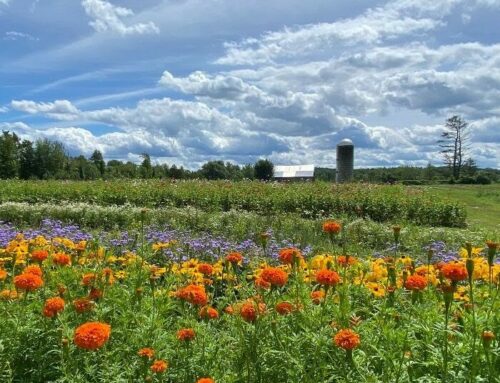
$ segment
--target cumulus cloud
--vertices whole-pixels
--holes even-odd
[[[158,27],[152,22],[130,24],[132,25],[126,25],[123,19],[134,15],[134,12],[130,9],[122,7],[116,6],[107,1],[101,0],[82,0],[82,5],[87,15],[94,19],[88,24],[98,32],[106,32],[108,31],[117,33],[121,35],[144,34],[158,34],[160,31]]]
[[[226,55],[216,60],[217,64],[234,65],[251,65],[269,63],[282,59],[299,57],[304,55],[313,53],[317,54],[326,49],[345,47],[350,47],[360,44],[364,46],[378,44],[400,38],[430,31],[443,25],[442,17],[448,14],[459,0],[431,1],[420,1],[394,0],[381,7],[371,8],[359,16],[330,23],[323,23],[313,24],[291,28],[287,27],[280,31],[267,32],[259,38],[249,38],[239,42],[226,43]]]
[[[44,114],[52,118],[60,120],[70,120],[75,118],[79,114],[79,110],[70,102],[66,100],[55,100],[57,101],[47,103],[43,102],[38,103],[30,100],[12,100],[11,105],[12,109],[32,114]]]
[[[166,68],[153,92],[145,92],[146,88],[128,93],[143,99],[134,105],[86,108],[93,105],[110,104],[122,99],[99,94],[86,100],[40,102],[27,100],[12,101],[11,110],[53,118],[57,125],[48,129],[34,129],[39,136],[55,138],[61,137],[71,150],[87,152],[96,147],[114,158],[133,158],[143,152],[191,167],[210,159],[222,159],[246,163],[265,156],[278,163],[313,163],[323,166],[335,166],[335,145],[344,138],[352,138],[356,147],[356,166],[440,163],[437,144],[445,119],[453,114],[460,114],[471,123],[472,156],[483,166],[498,166],[500,98],[500,47],[499,41],[467,42],[472,39],[440,38],[452,20],[465,13],[476,16],[475,9],[496,7],[496,0],[478,0],[471,2],[464,0],[393,0],[362,12],[357,16],[334,21],[294,26],[227,44],[225,52],[215,62],[224,66],[202,64],[191,73],[176,75],[175,67]],[[135,32],[119,32],[120,28],[134,28],[137,24],[126,26],[122,20],[133,12],[100,0],[84,0],[88,7],[104,6],[104,11],[92,17],[105,23],[94,28],[126,34]],[[117,132],[97,136],[78,125],[107,126]],[[152,98],[158,89],[172,97]],[[112,27],[117,21],[123,25],[118,28]],[[476,21],[472,18],[465,28]]]

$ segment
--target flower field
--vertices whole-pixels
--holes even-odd
[[[8,202],[39,204],[83,203],[101,206],[147,207],[156,210],[161,215],[163,209],[193,207],[206,212],[216,212],[236,210],[274,217],[283,214],[295,214],[303,218],[348,217],[364,218],[379,222],[405,221],[414,224],[453,227],[465,227],[466,213],[465,208],[459,203],[437,196],[422,189],[418,190],[394,185],[357,184],[341,185],[320,182],[289,184],[276,184],[255,182],[199,181],[163,181],[153,180],[145,181],[135,180],[74,182],[68,181],[17,181],[12,180],[0,182],[0,204]]]
[[[361,251],[359,237],[370,237],[354,223],[328,220],[308,227],[316,233],[310,243],[272,231],[228,237],[192,230],[183,230],[151,225],[148,211],[142,209],[137,227],[121,231],[87,230],[76,225],[47,220],[22,230],[11,224],[0,224],[0,382],[120,382],[223,383],[249,382],[496,382],[500,373],[499,314],[500,267],[497,243],[473,237],[473,244],[461,235],[447,243],[435,240],[421,243],[404,227],[386,225],[386,247],[380,251],[366,244]]]

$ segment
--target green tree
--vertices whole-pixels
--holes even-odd
[[[64,146],[60,143],[51,141],[46,139],[42,140],[38,140],[35,145],[35,153],[36,171],[38,178],[42,179],[59,178],[64,178],[65,168],[68,161],[68,157],[65,152]]]
[[[144,153],[140,155],[143,159],[143,160],[141,164],[140,169],[141,178],[146,179],[147,179],[151,178],[153,174],[152,169],[151,159],[149,154],[145,153]]]
[[[203,165],[200,171],[201,176],[209,180],[213,180],[228,179],[228,172],[225,165],[223,161],[209,161]]]
[[[241,170],[242,176],[245,179],[250,179],[250,180],[254,179],[255,175],[254,174],[254,166],[250,164],[247,164],[243,166]]]
[[[95,150],[90,158],[90,159],[98,170],[102,178],[104,176],[106,169],[106,164],[103,157],[102,153],[98,150]]]
[[[28,140],[23,140],[19,146],[19,177],[26,180],[31,178],[36,177],[36,170],[35,153],[32,142]]]
[[[2,135],[0,137],[0,178],[3,179],[15,178],[17,176],[18,168],[18,150],[19,138],[15,133],[11,133],[7,131],[3,131]]]
[[[273,163],[269,160],[265,159],[261,159],[256,162],[254,166],[254,174],[256,179],[263,180],[271,180],[274,174],[274,167]]]

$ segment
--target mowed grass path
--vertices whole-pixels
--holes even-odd
[[[426,189],[441,198],[458,201],[466,205],[467,211],[467,222],[472,227],[480,227],[493,231],[498,237],[500,234],[500,184],[493,184],[491,185],[439,185],[427,186]]]

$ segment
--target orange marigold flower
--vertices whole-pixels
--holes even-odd
[[[58,265],[63,266],[69,265],[71,263],[71,259],[70,256],[64,253],[57,253],[52,256],[52,260],[54,264]]]
[[[94,283],[96,279],[96,275],[93,273],[87,273],[82,276],[82,285],[86,286],[90,286]]]
[[[201,306],[205,306],[208,302],[208,297],[205,290],[204,286],[198,285],[193,285],[191,284],[179,290],[175,293],[175,296],[180,299],[184,300],[194,305]]]
[[[34,291],[43,286],[44,282],[40,276],[32,274],[20,274],[14,278],[14,283],[16,288],[21,290],[30,291]]]
[[[74,343],[80,348],[88,350],[95,350],[101,348],[109,339],[111,332],[111,326],[105,323],[97,322],[87,322],[78,327],[75,331],[74,336]]]
[[[325,292],[322,290],[319,290],[311,292],[311,298],[314,304],[320,304],[325,297]]]
[[[103,291],[97,288],[91,288],[91,289],[88,296],[90,299],[96,301],[103,297]]]
[[[296,248],[284,248],[279,251],[279,258],[282,263],[287,264],[292,264],[298,260],[302,259],[303,258],[300,250]]]
[[[287,282],[288,278],[288,274],[283,270],[279,268],[271,267],[266,267],[262,272],[260,276],[263,280],[269,283],[273,286],[275,286],[279,287],[284,286]]]
[[[219,313],[218,312],[215,308],[207,306],[200,308],[199,314],[200,318],[205,319],[216,319],[219,317]]]
[[[90,299],[83,297],[85,298],[79,298],[74,300],[73,303],[74,308],[77,313],[84,313],[92,310],[94,306],[94,304]]]
[[[357,347],[360,343],[360,337],[357,333],[350,329],[343,329],[338,332],[334,337],[334,342],[337,346],[346,350],[351,350]]]
[[[229,315],[235,314],[234,313],[234,308],[230,305],[228,306],[224,309],[224,312]]]
[[[462,264],[454,263],[446,263],[448,264],[444,264],[441,268],[441,272],[444,277],[449,279],[454,282],[462,281],[467,279],[468,275],[466,268]]]
[[[168,363],[166,361],[162,360],[155,360],[151,366],[150,368],[152,372],[157,373],[162,373],[166,371],[168,367]]]
[[[259,288],[266,290],[271,288],[271,284],[265,280],[261,277],[257,277],[254,282],[256,287]]]
[[[177,339],[181,341],[190,341],[194,339],[196,335],[194,329],[190,328],[185,328],[177,331]]]
[[[230,252],[226,257],[226,261],[231,263],[233,264],[237,264],[242,262],[243,261],[243,257],[241,253],[237,252]]]
[[[8,274],[5,270],[1,269],[0,270],[0,280],[5,280],[7,278]]]
[[[316,274],[316,282],[322,285],[327,286],[333,286],[337,285],[340,281],[340,278],[338,274],[334,271],[327,269],[321,269],[323,270],[319,270]]]
[[[426,288],[427,284],[427,278],[418,274],[413,274],[415,275],[410,275],[406,280],[404,285],[406,289],[414,291],[424,290]]]
[[[199,272],[204,275],[208,276],[212,274],[213,272],[213,266],[207,263],[202,263],[198,265],[198,272]]]
[[[340,223],[335,221],[330,220],[325,222],[324,222],[322,227],[323,231],[324,232],[330,234],[337,234],[341,231],[342,227]]]
[[[47,317],[53,317],[63,310],[65,306],[65,302],[62,298],[58,297],[54,297],[46,300],[43,310],[43,315]]]
[[[481,335],[481,337],[483,341],[484,346],[488,347],[495,338],[495,334],[492,331],[484,330]]]
[[[113,272],[113,270],[111,268],[107,267],[102,270],[102,274],[107,277],[108,277],[112,276]]]
[[[146,358],[151,359],[154,357],[155,353],[154,349],[150,348],[142,348],[137,352],[138,356]]]
[[[44,260],[48,258],[48,251],[44,250],[34,250],[31,254],[31,259],[34,261],[42,263]]]
[[[342,266],[345,267],[356,264],[357,261],[356,258],[351,256],[347,257],[342,255],[337,257],[337,263]]]
[[[263,313],[265,309],[265,305],[263,304],[257,304],[256,302],[252,301],[248,301],[244,303],[243,303],[240,309],[240,314],[243,319],[248,322],[253,322],[257,319],[258,315]]]
[[[36,275],[40,277],[43,275],[43,272],[39,265],[30,265],[26,267],[25,267],[23,271],[23,274],[31,274]]]
[[[201,378],[195,383],[214,383],[216,382],[212,379],[207,377],[203,378]]]
[[[286,315],[292,313],[295,309],[293,304],[289,302],[284,301],[278,303],[275,308],[277,313],[278,312],[281,315]]]

